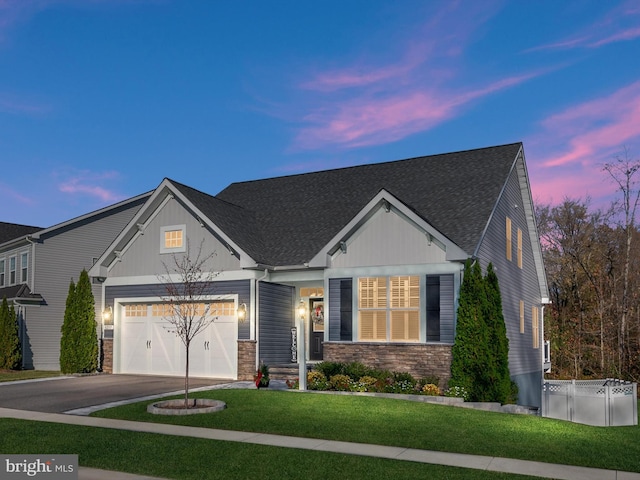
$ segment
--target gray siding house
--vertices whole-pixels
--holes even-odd
[[[499,278],[510,348],[509,359],[512,379],[519,385],[519,404],[540,407],[543,370],[543,310],[548,294],[522,143],[231,184],[214,196],[165,178],[88,273],[101,281],[103,309],[114,313],[100,328],[105,347],[105,368],[114,372],[182,375],[183,353],[178,339],[168,334],[162,306],[166,297],[161,278],[174,255],[182,255],[201,244],[206,252],[215,252],[208,269],[217,274],[205,300],[216,319],[192,347],[192,374],[234,379],[251,379],[260,360],[272,365],[319,361],[359,361],[374,366],[409,372],[418,377],[436,375],[447,384],[456,327],[456,309],[465,260],[479,261],[484,270],[491,261]],[[297,306],[306,308],[304,319],[306,359],[296,357]],[[239,321],[236,313],[239,307],[247,311],[246,319]]]
[[[20,233],[4,224],[0,224],[0,231],[15,238],[0,244],[0,298],[5,297],[15,305],[18,316],[23,354],[23,369],[59,370],[59,352],[62,324],[69,285],[72,278],[76,283],[83,268],[88,270],[143,204],[150,194],[147,193],[48,228],[25,227]],[[101,319],[102,290],[96,279],[92,288],[96,304],[96,318]]]

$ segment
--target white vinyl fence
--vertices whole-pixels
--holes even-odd
[[[638,424],[637,409],[637,384],[614,379],[604,380],[546,380],[543,385],[543,401],[542,416],[597,426],[621,426]]]

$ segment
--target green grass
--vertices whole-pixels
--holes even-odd
[[[319,438],[432,450],[505,457],[618,470],[640,472],[640,427],[595,427],[533,416],[496,413],[391,399],[277,391],[247,390],[216,390],[194,394],[194,397],[219,399],[227,403],[227,410],[213,414],[173,417],[148,414],[146,410],[147,402],[124,406],[95,413],[94,416],[152,422]]]
[[[61,373],[57,371],[50,371],[28,370],[0,370],[0,382],[16,381],[20,380],[37,379],[43,378],[56,377],[61,375]]]
[[[0,451],[5,454],[78,454],[80,465],[85,466],[182,480],[237,479],[255,479],[364,480],[391,478],[395,480],[425,478],[457,480],[534,480],[532,477],[409,462],[267,446],[180,437],[11,419],[0,419]]]

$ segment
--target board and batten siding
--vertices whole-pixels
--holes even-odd
[[[228,281],[212,282],[209,290],[204,293],[207,295],[238,295],[238,304],[246,303],[247,307],[247,317],[245,321],[238,323],[238,339],[242,340],[246,340],[250,339],[250,323],[251,301],[250,290],[251,280],[234,280]],[[145,284],[141,285],[127,285],[105,286],[105,306],[115,307],[114,303],[114,299],[139,298],[159,299],[166,295],[166,287],[161,284]]]
[[[503,306],[503,310],[509,343],[509,367],[512,378],[519,386],[519,404],[535,406],[541,406],[541,386],[542,371],[541,360],[542,350],[533,348],[531,316],[532,306],[540,307],[541,300],[540,290],[529,232],[518,176],[518,168],[525,168],[520,157],[519,164],[513,169],[508,179],[502,196],[496,208],[478,252],[478,256],[484,273],[490,261],[493,265],[499,281]],[[506,217],[511,218],[512,236],[512,250],[511,261],[507,260],[506,251]],[[522,232],[522,268],[518,267],[517,234],[519,228]],[[524,301],[525,325],[525,333],[520,333],[520,300]]]
[[[295,288],[291,286],[265,282],[259,282],[259,331],[258,360],[267,364],[282,364],[291,362],[291,328],[295,326]]]
[[[208,265],[213,271],[235,271],[240,269],[239,259],[229,253],[228,249],[206,228],[201,226],[196,217],[174,198],[168,201],[146,226],[143,234],[138,235],[122,254],[121,260],[116,262],[109,271],[109,277],[119,277],[149,275],[160,275],[166,273],[165,264],[172,273],[172,253],[160,253],[162,237],[161,228],[166,227],[185,225],[185,243],[188,239],[192,259],[196,256],[202,243],[202,257],[214,254]],[[178,257],[183,254],[177,253]]]
[[[145,197],[87,218],[44,234],[35,245],[35,268],[32,283],[32,292],[42,295],[46,304],[41,307],[26,307],[25,324],[26,344],[24,348],[24,368],[46,370],[59,370],[59,363],[61,331],[70,281],[77,282],[82,269],[88,270],[93,264],[93,260],[101,256],[105,250],[139,209],[146,199]],[[100,284],[93,284],[92,289],[96,306],[96,320],[100,321],[101,289]]]
[[[446,261],[445,257],[446,252],[435,243],[430,241],[423,231],[417,228],[408,221],[392,211],[387,212],[380,208],[347,242],[347,254],[339,253],[332,259],[331,268],[341,268],[392,265],[408,265],[441,263]]]

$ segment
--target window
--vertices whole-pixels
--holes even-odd
[[[537,307],[532,307],[532,343],[534,349],[538,349],[540,345],[539,332],[539,311]]]
[[[0,287],[4,287],[5,285],[5,259],[0,259]]]
[[[211,303],[209,313],[214,316],[235,316],[235,306],[233,302],[226,301],[228,302],[217,302]]]
[[[512,259],[512,229],[511,220],[508,216],[506,219],[506,259],[509,261],[513,260]]]
[[[9,258],[9,285],[14,285],[16,282],[16,257],[14,256]]]
[[[520,300],[519,304],[519,308],[520,328],[520,333],[524,335],[525,327],[525,313],[524,315],[525,310],[524,305],[524,301]]]
[[[147,317],[147,304],[129,304],[125,306],[125,317]]]
[[[175,226],[161,227],[160,250],[161,253],[166,253],[185,252],[186,250],[185,225],[179,225]]]
[[[523,264],[522,263],[522,231],[519,227],[517,230],[517,264],[519,268],[522,268]]]
[[[22,284],[27,282],[28,274],[28,253],[22,253],[21,256],[21,280]]]
[[[360,340],[367,341],[414,342],[420,339],[420,281],[418,276],[395,276],[393,277],[367,277],[358,279],[359,333]]]

